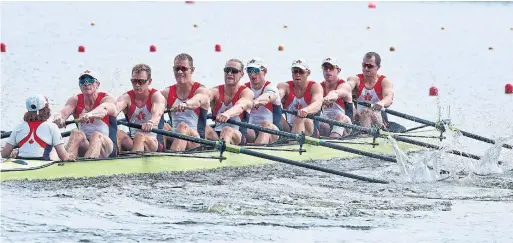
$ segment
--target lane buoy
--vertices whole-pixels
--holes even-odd
[[[78,47],[78,52],[85,52],[85,47],[81,45]]]
[[[156,52],[156,46],[154,45],[150,45],[149,50],[151,52]]]
[[[432,86],[429,90],[429,96],[438,96],[438,88],[434,86]]]
[[[186,4],[194,4],[196,2],[192,1],[185,1]]]
[[[1,42],[3,43],[0,43],[0,52],[6,52],[6,47],[5,43]]]
[[[196,28],[199,26],[196,24],[194,24],[193,27]]]
[[[390,49],[391,52],[395,51],[397,49],[393,46],[391,46]]]
[[[288,28],[288,25],[285,24],[283,27],[284,28]]]
[[[94,21],[90,23],[91,26],[95,26],[95,22]]]
[[[369,26],[367,26],[367,30],[370,30],[372,28]]]
[[[441,30],[445,30],[445,27],[443,26],[442,25]]]
[[[371,9],[375,9],[376,7],[376,3],[372,2],[369,2],[368,4],[368,8]]]
[[[283,45],[279,45],[278,49],[279,51],[283,51],[284,50],[284,46]]]
[[[215,51],[217,52],[221,52],[221,45],[220,44],[216,44],[215,47]]]
[[[505,93],[508,94],[513,94],[513,85],[508,83],[508,84],[505,85]]]
[[[488,50],[494,50],[494,48],[493,47],[489,47]]]

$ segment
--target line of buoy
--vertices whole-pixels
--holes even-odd
[[[216,44],[214,49],[215,49],[216,52],[221,52],[221,45],[220,44]]]
[[[1,42],[3,43],[0,43],[0,52],[6,52],[6,47],[5,43]]]
[[[369,2],[368,4],[368,8],[371,9],[375,9],[376,7],[376,3],[374,2]]]
[[[78,47],[78,52],[85,52],[85,47],[81,45]]]
[[[155,45],[150,45],[149,50],[151,52],[156,52],[157,49]]]
[[[438,96],[438,88],[434,86],[432,86],[429,90],[429,96]]]
[[[509,83],[505,85],[505,93],[508,94],[513,94],[513,85]]]

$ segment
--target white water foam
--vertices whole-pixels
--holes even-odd
[[[486,150],[484,154],[479,161],[478,160],[474,169],[474,173],[481,175],[498,174],[502,174],[503,170],[498,163],[501,152],[503,147],[501,146],[507,141],[513,139],[513,135],[509,137],[503,137],[496,139],[496,143],[487,150]]]
[[[396,157],[398,163],[401,168],[403,179],[409,182],[426,182],[433,181],[433,178],[426,164],[423,159],[414,160],[414,159],[408,157],[399,147],[396,142],[391,136],[387,136],[388,140],[393,146]]]

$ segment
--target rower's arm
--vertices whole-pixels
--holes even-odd
[[[352,95],[356,98],[357,88],[360,84],[360,79],[356,76],[351,76],[347,78],[347,83],[349,84],[351,91]]]
[[[12,152],[14,148],[14,145],[9,144],[11,143],[6,143],[4,148],[2,149],[1,156],[4,158],[8,158],[10,157]]]
[[[106,95],[102,100],[100,105],[88,113],[90,113],[92,117],[101,119],[102,118],[107,115],[113,116],[117,116],[118,113],[116,105],[116,100],[110,95]]]
[[[279,83],[277,87],[279,87],[278,88],[280,99],[284,105],[285,97],[288,95],[289,91],[289,85],[286,83]]]
[[[224,112],[224,116],[225,115],[229,117],[235,117],[239,115],[244,111],[246,110],[250,110],[253,106],[254,93],[248,88],[246,88],[241,92],[239,100],[234,104],[234,106]]]
[[[384,78],[381,83],[383,99],[380,101],[383,105],[386,109],[387,108],[392,105],[394,96],[393,87],[392,83],[388,78]]]
[[[72,114],[76,107],[78,103],[78,97],[76,96],[71,96],[67,101],[64,108],[56,115],[55,120],[59,119],[57,118],[63,118],[61,119],[65,120]]]
[[[217,101],[219,98],[219,90],[216,86],[215,88],[212,88],[210,94],[209,92],[210,96],[209,96],[211,111],[213,112]],[[219,102],[224,102],[222,101],[221,101]]]
[[[116,110],[117,112],[116,117],[121,112],[128,108],[130,104],[130,96],[126,93],[125,93],[119,97],[118,98],[116,102]]]
[[[318,83],[315,83],[311,88],[310,93],[311,91],[311,103],[306,107],[302,109],[306,111],[310,114],[316,114],[321,110],[323,103],[323,90],[322,86]]]
[[[350,84],[346,83],[348,82],[343,82],[345,83],[340,84],[335,91],[339,98],[341,98],[347,103],[352,103],[352,98],[351,89],[352,91]]]
[[[255,99],[254,102],[256,104],[266,105],[269,103],[274,103],[276,100],[278,96],[278,89],[275,87],[266,87],[265,90],[265,92]]]
[[[210,99],[211,93],[210,95],[210,90],[202,86],[197,89],[193,97],[185,102],[187,104],[187,108],[192,110],[201,107],[208,110],[208,108],[210,105]]]
[[[150,121],[154,124],[158,124],[160,121],[163,115],[165,108],[166,105],[166,101],[163,95],[159,92],[155,92],[152,96],[152,100],[151,117]]]

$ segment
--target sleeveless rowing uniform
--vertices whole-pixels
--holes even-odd
[[[145,104],[141,107],[136,106],[135,101],[135,93],[131,90],[127,92],[131,100],[131,104],[126,115],[129,122],[137,124],[143,124],[151,119],[151,112],[152,104],[151,100],[152,96],[157,90],[152,88],[149,96]],[[164,149],[163,144],[163,136],[155,133],[150,134],[157,139],[158,143],[158,147],[157,151],[160,152]],[[129,133],[130,137],[134,138],[137,132],[142,131],[142,130],[129,127]],[[152,128],[163,129],[164,127],[164,120],[161,116],[160,122]]]
[[[232,107],[239,99],[242,92],[247,86],[240,86],[230,102],[227,104],[224,103],[224,85],[218,85],[219,95],[219,99],[214,108],[212,112],[213,117],[215,117],[219,114],[224,112]],[[241,141],[241,145],[245,145],[247,143],[246,138],[247,128],[228,123],[216,123],[214,130],[217,132],[221,132],[224,127],[227,126],[231,127],[236,130],[240,131],[242,135]],[[239,116],[230,118],[236,121],[243,122],[249,122],[249,115],[247,111],[243,111]]]
[[[183,112],[171,112],[171,123],[174,130],[177,128],[180,123],[185,123],[185,124],[198,132],[201,138],[205,138],[205,130],[207,113],[208,111],[199,107],[193,110],[186,110]],[[179,99],[176,92],[176,85],[169,86],[169,90],[167,102],[167,108],[169,109],[192,98],[197,89],[202,85],[198,82],[194,82],[191,90],[186,99],[182,100]]]
[[[358,87],[357,94],[357,99],[358,101],[365,102],[373,104],[378,102],[382,100],[383,99],[381,83],[385,76],[381,75],[376,83],[373,87],[369,89],[365,87],[364,78],[363,74],[357,74],[358,78],[360,79],[360,83]],[[357,108],[359,112],[362,112],[365,107],[363,106],[358,106]]]
[[[50,160],[50,153],[55,145],[64,144],[60,131],[56,124],[46,121],[35,121],[31,122],[22,122],[13,130],[7,142],[12,145],[19,147],[17,158],[35,159],[46,160]]]
[[[346,105],[343,99],[339,97],[336,101],[324,107],[321,116],[329,118],[334,118],[339,114],[345,114]],[[322,81],[321,85],[323,89],[323,96],[326,97],[328,93],[326,86],[326,81]],[[345,82],[344,80],[340,79],[337,83],[337,87],[341,84]]]
[[[308,81],[306,89],[302,98],[296,97],[294,90],[294,81],[288,81],[287,83],[289,86],[289,93],[286,101],[283,107],[288,110],[293,111],[297,111],[311,104],[311,87],[316,83],[313,81]],[[314,121],[314,126],[313,137],[319,137],[319,131],[318,129],[319,125],[318,121]],[[291,128],[293,125],[293,115],[286,112],[286,118]]]
[[[281,107],[281,102],[278,97],[273,103],[269,103],[264,106],[261,106],[257,108],[252,108],[249,119],[249,123],[254,124],[260,124],[266,121],[273,124],[278,127],[278,129],[282,130],[281,121],[282,108]],[[265,93],[272,93],[279,97],[278,89],[274,86],[271,86],[269,81],[267,81],[262,88],[257,90],[253,89],[250,82],[246,83],[245,86],[249,88],[253,91],[254,95],[254,99],[256,99],[260,96]]]
[[[117,156],[117,119],[113,116],[107,115],[100,119],[92,118],[88,121],[78,123],[78,129],[84,133],[88,140],[92,134],[97,131],[110,138],[114,145],[113,150],[109,157],[113,157]],[[83,94],[77,94],[78,101],[74,113],[73,112],[74,119],[78,119],[81,114],[89,112],[85,107]],[[91,110],[95,109],[97,107],[101,104],[101,100],[107,95],[103,92],[99,92]]]

